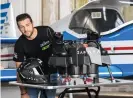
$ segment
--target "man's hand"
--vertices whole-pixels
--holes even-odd
[[[21,95],[21,98],[30,98],[28,94],[29,93],[25,93],[27,94]]]
[[[26,88],[22,86],[18,86],[20,87],[21,97],[22,98],[30,98],[28,94],[25,89]],[[16,68],[20,68],[19,67],[22,62],[16,62]],[[21,83],[21,81],[17,72],[17,82]]]

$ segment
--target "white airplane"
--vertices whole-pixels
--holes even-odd
[[[129,55],[127,55],[127,58],[121,56],[132,53],[132,39],[133,41],[131,34],[128,34],[128,36],[124,35],[122,36],[126,36],[127,40],[123,39],[125,37],[120,37],[115,39],[117,39],[117,41],[112,40],[116,37],[123,34],[123,33],[118,31],[122,31],[121,30],[125,33],[128,33],[132,28],[133,21],[132,21],[125,23],[120,12],[119,8],[121,4],[131,4],[131,2],[127,2],[127,0],[116,2],[119,0],[93,0],[82,7],[75,11],[64,19],[60,20],[51,26],[56,32],[62,32],[64,36],[64,40],[72,40],[83,39],[87,37],[86,33],[88,28],[95,32],[100,34],[101,36],[102,37],[98,40],[102,42],[101,43],[102,47],[106,49],[110,54],[112,64],[110,67],[114,76],[116,77],[129,76],[133,75],[132,64],[132,59],[129,58]],[[119,80],[114,83],[112,83],[108,80],[100,79],[99,83],[94,83],[84,84],[82,80],[78,80],[77,84],[66,85],[48,86],[41,85],[25,84],[20,83],[12,82],[14,80],[16,80],[16,70],[11,68],[8,69],[2,69],[1,72],[1,77],[0,77],[2,81],[11,81],[11,82],[8,83],[14,85],[19,85],[23,86],[32,87],[43,89],[58,89],[65,88],[64,92],[60,94],[60,98],[63,98],[65,93],[70,92],[69,90],[73,89],[74,88],[86,88],[82,90],[86,91],[87,88],[92,87],[98,87],[98,90],[90,89],[89,93],[88,91],[88,95],[90,98],[91,94],[90,93],[91,91],[95,93],[98,98],[98,95],[100,90],[100,86],[111,86],[126,85],[133,84],[133,81],[127,80]],[[13,47],[14,44],[17,38],[12,38],[12,36],[9,37],[11,38],[2,38],[1,36],[1,43],[2,41],[1,50],[2,50],[1,55],[1,62],[5,62],[5,63],[10,60],[8,59],[12,59]],[[101,68],[103,67],[99,68],[99,73],[100,77],[108,77],[109,75],[107,68]],[[108,18],[111,18],[108,16],[117,16],[117,17],[116,21],[110,24],[110,26],[109,26],[105,24],[104,23],[108,22]],[[124,61],[116,62],[124,58],[125,59],[125,63]],[[117,55],[120,57],[115,57],[116,53],[118,53]],[[108,15],[111,10],[112,14]],[[100,21],[98,22],[94,20],[98,20]],[[98,63],[101,63],[100,59]],[[11,56],[9,57],[7,59],[7,56]],[[100,19],[101,19],[103,20],[101,22]],[[129,66],[129,69],[126,67]],[[74,83],[74,80],[71,82]],[[89,15],[88,17],[88,13],[90,13]],[[113,65],[117,64],[117,66]],[[126,47],[123,46],[125,45]],[[4,54],[7,53],[9,54]],[[123,55],[118,55],[121,54]],[[122,64],[119,63],[121,62]]]
[[[98,39],[102,47],[106,50],[107,50],[111,60],[111,65],[110,67],[112,71],[113,76],[120,78],[130,77],[133,76],[133,59],[132,61],[133,55],[133,35],[132,31],[133,27],[133,20],[129,21],[130,22],[125,22],[124,18],[122,14],[122,8],[132,6],[133,2],[132,2],[129,0],[91,0],[91,2],[89,2],[80,8],[76,10],[69,15],[53,24],[51,26],[56,32],[60,32],[63,33],[64,40],[79,40],[87,38],[87,34],[86,33],[94,32],[99,35],[100,35],[99,39]],[[109,75],[107,68],[103,67],[99,67],[99,75],[102,77],[108,77]]]
[[[0,66],[1,70],[0,69],[1,73],[1,78],[0,76],[1,81],[7,81],[11,79],[12,80],[16,80],[16,73],[15,64],[12,59],[13,58],[14,46],[15,43],[17,39],[16,31],[15,27],[13,11],[11,3],[7,3],[3,4],[0,4],[1,10],[0,15],[1,13],[0,22],[1,20],[0,25],[0,32],[1,30],[0,34],[1,48],[1,55],[0,53],[1,58],[1,62]]]
[[[133,38],[131,38],[132,34],[131,32],[132,28],[133,21],[127,22],[125,23],[121,13],[121,7],[126,6],[124,5],[128,6],[132,5],[132,1],[131,3],[130,0],[92,0],[80,8],[74,11],[69,15],[53,24],[50,26],[57,32],[59,32],[63,33],[63,39],[66,40],[72,40],[83,39],[87,37],[87,32],[89,32],[88,30],[95,32],[101,36],[99,39],[103,48],[108,51],[109,54],[111,59],[111,63],[112,63],[110,67],[112,71],[112,74],[116,77],[121,77],[132,76],[133,74],[133,69],[132,71],[133,63],[132,59],[133,53],[132,55],[133,47],[132,49],[133,44],[132,42]],[[10,36],[3,36],[5,37],[1,37],[2,47],[4,47],[5,48],[1,48],[2,52],[1,57],[1,61],[9,64],[8,62],[4,62],[12,58],[13,52],[13,46],[7,49],[6,45],[7,46],[9,46],[9,43],[13,43],[12,46],[15,42],[17,38],[16,35],[12,36],[11,34],[10,38],[5,38]],[[16,79],[16,70],[12,69],[8,68],[10,69],[5,69],[0,71],[7,71],[13,70],[14,75],[10,76],[10,72],[6,72],[6,77],[2,72],[3,76],[5,76],[0,78],[2,79],[6,79],[3,81],[8,81],[14,79]],[[99,67],[99,75],[102,77],[108,77],[109,75],[108,69],[104,67]],[[0,6],[5,6],[2,8],[7,8],[10,4],[8,3]],[[14,32],[16,31],[14,30],[10,30]],[[7,58],[6,59],[7,56],[11,56]],[[12,22],[14,25],[13,21],[12,19]],[[7,55],[4,53],[8,53]],[[15,65],[14,63],[13,66]],[[129,68],[126,67],[128,66]]]

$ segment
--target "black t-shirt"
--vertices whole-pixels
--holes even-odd
[[[23,35],[20,36],[15,45],[14,51],[14,55],[13,60],[17,62],[23,62],[25,59],[30,58],[39,58],[43,61],[44,65],[44,72],[46,72],[47,74],[48,68],[48,60],[52,53],[52,50],[50,38],[49,39],[48,33],[52,34],[50,35],[54,34],[54,32],[50,27],[46,26],[37,26],[39,27],[34,27],[37,29],[38,33],[36,37],[37,38],[32,39],[34,40],[29,40]]]

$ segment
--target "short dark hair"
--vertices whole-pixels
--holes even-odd
[[[18,22],[23,20],[27,18],[29,18],[32,24],[32,21],[33,23],[32,19],[30,15],[26,13],[25,13],[18,15],[16,18],[17,26],[18,24]]]

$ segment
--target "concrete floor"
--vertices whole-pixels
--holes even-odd
[[[5,85],[1,85],[1,98],[20,98],[20,92],[18,87],[16,86],[11,86]]]
[[[1,98],[20,98],[20,92],[18,86],[13,86],[6,84],[2,84],[1,87]],[[133,98],[133,92],[102,92],[104,91],[100,92],[100,94],[99,98]],[[88,97],[86,93],[75,93],[77,94],[73,94],[73,98],[88,98]],[[57,93],[61,92],[59,90],[58,89]],[[67,98],[69,98],[67,96],[69,95],[66,95]],[[94,98],[94,97],[95,96],[91,97]],[[58,98],[57,96],[56,98]]]
[[[118,93],[114,92],[102,92],[99,94],[99,98],[133,98],[133,93],[131,92],[132,93],[122,92],[116,92]],[[88,98],[87,94],[74,94],[74,96],[73,94],[74,98]],[[92,95],[92,98],[94,98],[96,97]]]

